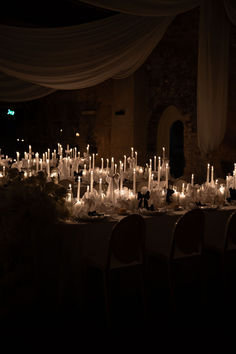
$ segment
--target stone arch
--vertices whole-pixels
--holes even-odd
[[[172,125],[175,121],[180,121],[184,123],[190,120],[189,114],[185,115],[181,114],[181,113],[175,106],[171,105],[172,106],[167,107],[162,114],[158,123],[157,132],[157,154],[158,156],[162,156],[162,147],[165,146],[166,154],[167,158],[169,156],[170,138],[170,129]]]
[[[184,143],[184,125],[182,121],[178,120],[177,120],[171,125],[170,130],[170,148],[169,157],[170,175],[176,178],[183,176],[185,167]]]

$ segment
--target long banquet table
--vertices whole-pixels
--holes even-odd
[[[59,301],[63,301],[63,297],[69,297],[71,301],[75,301],[80,306],[84,306],[84,302],[86,297],[86,263],[88,259],[97,264],[104,264],[106,259],[109,237],[115,224],[125,216],[113,215],[106,219],[98,221],[88,222],[69,222],[57,225],[56,230],[53,234],[51,240],[51,252],[47,253],[51,256],[53,253],[56,260],[57,258],[57,266],[53,265],[56,270],[57,279],[56,290]],[[171,211],[154,216],[144,216],[146,227],[146,249],[151,251],[165,254],[169,251],[171,243],[171,232],[175,222],[185,211]],[[223,246],[223,240],[226,223],[231,213],[236,210],[236,206],[230,206],[219,209],[203,209],[205,214],[205,224],[204,245],[206,249],[213,250],[220,250]]]

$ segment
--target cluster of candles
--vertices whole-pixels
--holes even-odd
[[[77,191],[76,201],[81,202],[81,183],[87,183],[87,193],[94,193],[94,182],[98,182],[98,195],[103,196],[102,184],[105,182],[109,184],[114,182],[115,178],[119,185],[111,188],[118,190],[120,196],[128,193],[127,198],[136,197],[137,191],[137,179],[141,178],[145,178],[147,184],[147,188],[150,192],[165,193],[168,188],[169,172],[169,165],[164,146],[162,149],[162,157],[158,156],[154,156],[144,168],[138,165],[138,153],[131,147],[129,156],[124,155],[123,160],[119,162],[119,166],[115,161],[113,156],[111,160],[101,157],[100,167],[96,167],[96,154],[89,151],[89,144],[82,156],[76,147],[72,148],[67,144],[65,151],[59,142],[58,147],[52,151],[48,148],[40,157],[38,152],[34,153],[30,144],[28,152],[24,152],[24,158],[20,160],[20,153],[16,151],[16,158],[12,167],[16,167],[20,170],[23,169],[25,178],[32,176],[32,174],[36,174],[40,171],[45,171],[49,179],[57,180],[58,179],[74,179],[74,174],[82,171],[82,175],[78,176]],[[204,185],[204,190],[211,188],[225,196],[225,190],[229,189],[229,176],[227,176],[225,185],[218,186],[218,180],[214,180],[214,167],[207,164],[206,182]],[[172,198],[180,204],[184,201],[185,197],[188,192],[189,186],[194,187],[194,174],[191,174],[191,183],[182,185],[182,190],[178,192],[176,187],[173,187],[174,191]],[[132,182],[132,190],[128,190],[123,187],[124,179],[128,180]],[[236,164],[234,164],[233,179],[233,188],[236,189]],[[6,173],[6,166],[2,164],[3,167],[0,173],[0,177],[4,177]],[[70,184],[68,200],[72,199],[72,189]],[[201,194],[203,186],[197,189],[197,194]],[[65,167],[63,171],[64,175],[60,175],[62,165]],[[0,161],[3,156],[0,149]],[[4,159],[7,160],[8,156]]]

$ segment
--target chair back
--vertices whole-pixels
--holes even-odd
[[[229,217],[226,224],[225,233],[225,246],[224,251],[236,249],[236,211],[234,211]]]
[[[144,219],[141,215],[137,214],[133,214],[125,217],[116,224],[113,229],[111,235],[109,248],[108,265],[109,267],[112,257],[122,264],[128,265],[133,262],[137,261],[141,262],[143,261],[143,257],[145,242],[145,223]]]
[[[177,220],[173,229],[172,240],[171,258],[178,258],[197,255],[201,255],[203,246],[204,227],[205,221],[205,216],[203,211],[199,209],[194,209],[189,211],[182,216]]]

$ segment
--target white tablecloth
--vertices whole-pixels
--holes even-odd
[[[124,217],[116,215],[111,219],[94,222],[68,223],[62,224],[57,226],[57,240],[60,244],[59,250],[60,254],[56,259],[60,259],[59,272],[58,288],[61,292],[62,298],[68,294],[73,297],[76,302],[80,302],[82,307],[86,296],[85,289],[86,277],[85,279],[86,262],[87,258],[97,264],[105,264],[108,250],[108,245],[109,237],[115,224]],[[144,216],[146,227],[146,250],[163,254],[168,254],[171,244],[171,234],[174,224],[184,212],[174,212],[153,216]],[[206,216],[204,242],[206,249],[219,250],[223,245],[224,232],[227,220],[230,215],[236,208],[230,207],[218,210],[204,210]]]

